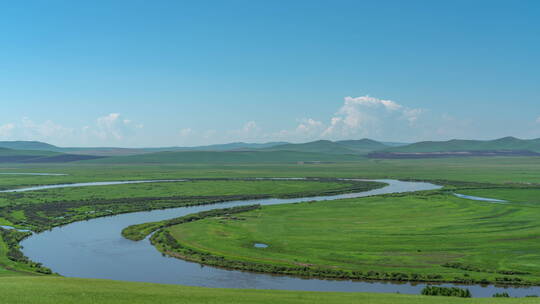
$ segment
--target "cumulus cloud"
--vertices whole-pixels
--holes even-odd
[[[260,138],[266,136],[261,133],[261,129],[255,121],[248,121],[243,125],[241,129],[234,130],[227,132],[223,139],[227,139],[233,141],[246,140],[250,140]]]
[[[190,128],[183,128],[185,129],[181,129],[179,133],[181,137],[189,137],[192,133],[193,135],[193,130]]]
[[[73,135],[75,129],[65,127],[50,120],[42,122],[36,122],[27,117],[23,117],[19,122],[5,124],[0,126],[0,137],[4,139],[13,140],[54,140],[69,137]]]
[[[308,119],[302,119],[296,129],[296,133],[302,134],[305,135],[309,135],[320,134],[320,132],[324,127],[323,123],[320,121],[315,120],[311,118],[306,118]]]
[[[71,135],[73,131],[73,129],[65,127],[50,120],[41,123],[37,123],[26,117],[22,118],[22,124],[21,129],[26,133],[26,137],[43,138],[47,138],[58,137],[62,138]]]
[[[210,130],[208,130],[203,133],[203,137],[206,139],[209,139],[214,137],[217,133],[217,131],[212,129]]]
[[[112,113],[101,117],[97,118],[94,123],[79,127],[68,127],[57,123],[51,120],[41,121],[35,121],[28,117],[24,117],[17,122],[0,124],[0,139],[5,140],[28,140],[43,141],[65,146],[68,145],[96,145],[122,143],[125,138],[133,138],[137,130],[143,128],[143,124],[138,124],[129,119],[123,118],[119,113]]]
[[[379,138],[402,134],[405,128],[412,129],[421,129],[423,119],[427,111],[420,108],[410,108],[392,100],[381,99],[369,96],[351,97],[344,97],[343,103],[333,115],[329,115],[328,119],[303,118],[297,120],[297,124],[293,128],[276,131],[263,130],[255,121],[249,121],[240,129],[213,133],[213,138],[221,142],[234,141],[271,141],[280,140],[298,142],[324,138],[333,140],[368,137]]]
[[[15,126],[13,123],[6,123],[8,124],[0,125],[0,137],[7,138],[5,137],[10,137]]]
[[[123,140],[127,136],[129,136],[133,134],[135,130],[143,128],[143,124],[134,124],[131,120],[123,118],[120,113],[110,113],[110,114],[100,117],[97,119],[95,128],[88,128],[87,131],[89,131],[102,140],[110,140],[119,141]]]
[[[297,126],[293,129],[283,129],[279,131],[270,133],[265,135],[264,137],[270,140],[303,140],[318,139],[326,127],[324,123],[320,121],[316,120],[312,118],[304,118],[298,120]]]
[[[326,129],[322,132],[321,136],[331,138],[347,138],[361,136],[379,136],[386,133],[394,128],[413,127],[425,112],[425,109],[406,107],[394,101],[381,99],[369,96],[351,97],[344,97],[344,103],[334,116],[330,118],[330,122]]]
[[[256,131],[260,130],[259,129],[255,121],[249,121],[243,126],[242,131],[245,133],[250,133]]]

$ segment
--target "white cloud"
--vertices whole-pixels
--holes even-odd
[[[299,124],[295,128],[290,130],[284,129],[276,132],[264,133],[263,134],[262,138],[273,141],[276,140],[290,140],[294,141],[299,140],[303,140],[318,139],[326,127],[323,123],[312,118],[306,118],[298,120]]]
[[[357,137],[376,137],[384,135],[382,134],[394,133],[396,128],[412,128],[418,121],[425,112],[425,110],[418,108],[410,108],[402,105],[394,101],[381,99],[369,96],[351,97],[344,97],[344,103],[331,119],[326,129],[322,132],[321,136],[333,139],[337,139]]]
[[[536,123],[540,124],[540,116],[536,119]]]
[[[0,125],[0,137],[10,137],[15,126],[13,123],[6,123],[8,124]]]
[[[400,102],[368,96],[353,97],[346,96],[333,114],[328,112],[326,116],[311,116],[293,121],[279,121],[276,129],[266,131],[253,119],[249,119],[235,129],[212,129],[208,126],[197,129],[196,127],[176,128],[169,130],[152,130],[154,136],[144,137],[143,125],[118,113],[110,113],[75,128],[63,126],[52,121],[36,122],[26,117],[17,122],[0,124],[0,140],[39,140],[65,146],[100,146],[104,145],[117,146],[138,146],[145,145],[152,146],[173,144],[178,145],[200,145],[241,141],[255,142],[274,141],[282,141],[303,142],[320,139],[338,140],[343,139],[359,139],[365,137],[381,140],[412,141],[434,139],[469,138],[487,133],[486,128],[474,120],[437,113],[421,108],[410,107]],[[540,125],[540,117],[535,119],[536,125]]]
[[[96,120],[96,124],[95,128],[87,128],[86,131],[92,133],[100,139],[104,141],[119,141],[123,140],[127,136],[133,135],[134,131],[138,129],[142,129],[144,126],[141,124],[136,124],[131,121],[133,120],[122,118],[121,114],[117,113],[110,113],[110,114],[100,117]]]
[[[220,142],[243,141],[254,141],[259,142],[281,140],[299,142],[323,138],[335,140],[339,139],[360,138],[364,137],[385,138],[393,137],[398,138],[407,129],[420,129],[421,123],[427,111],[419,108],[410,108],[395,101],[380,99],[368,96],[352,97],[344,97],[344,102],[334,115],[329,117],[327,123],[322,120],[311,118],[300,119],[294,128],[275,131],[262,130],[255,121],[247,121],[241,129],[226,131],[219,131],[212,130],[212,139]],[[205,139],[209,140],[211,136],[205,135]]]
[[[309,119],[302,119],[300,124],[298,125],[296,129],[297,133],[308,135],[311,135],[316,132],[320,132],[323,127],[323,123],[319,121],[317,121],[311,118],[307,118]]]
[[[124,119],[119,113],[112,113],[105,116],[97,118],[94,124],[86,125],[76,128],[68,127],[49,120],[41,122],[37,122],[27,117],[23,117],[19,122],[0,125],[0,138],[7,140],[31,140],[42,141],[63,146],[92,145],[123,143],[127,137],[134,138],[135,132],[139,129],[143,128],[143,124],[137,124],[129,119]]]
[[[221,141],[225,140],[226,141],[234,141],[255,140],[265,136],[266,135],[261,133],[261,129],[255,121],[248,121],[243,125],[241,129],[233,130],[225,133],[221,139]]]
[[[185,129],[181,129],[180,132],[179,131],[181,137],[189,137],[192,133],[193,135],[193,130],[190,128],[183,128]]]
[[[212,129],[210,130],[208,130],[203,133],[203,137],[206,139],[209,139],[214,137],[217,133],[217,131]]]
[[[425,110],[423,109],[404,109],[403,112],[403,116],[411,125],[415,123],[420,117],[421,115],[425,113]]]
[[[43,122],[39,123],[34,121],[27,117],[23,117],[20,124],[18,124],[12,129],[15,129],[17,136],[22,137],[26,139],[33,140],[44,140],[55,139],[53,140],[62,139],[70,136],[74,134],[74,129],[65,127],[50,120]]]
[[[248,134],[255,131],[258,131],[259,129],[255,121],[249,121],[243,126],[242,130],[243,132]]]

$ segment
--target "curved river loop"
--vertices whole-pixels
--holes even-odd
[[[350,292],[368,292],[418,294],[428,284],[424,283],[369,282],[363,281],[315,279],[247,272],[217,268],[164,256],[151,245],[148,239],[136,242],[125,239],[121,235],[122,228],[132,225],[168,219],[213,209],[256,204],[266,205],[285,204],[309,201],[319,201],[363,197],[384,194],[420,191],[440,189],[441,186],[428,183],[391,180],[365,180],[386,183],[386,187],[364,192],[325,196],[283,199],[265,199],[234,201],[217,204],[185,207],[130,213],[92,219],[73,223],[33,235],[21,242],[24,254],[34,261],[40,262],[63,276],[172,284],[220,288],[269,289],[313,291]],[[474,297],[490,297],[495,293],[506,292],[515,298],[533,294],[540,294],[540,287],[510,287],[450,284],[441,284],[438,286],[468,288]],[[82,183],[55,185],[15,189],[17,192],[56,188],[158,182],[179,182],[184,180],[148,180],[140,181]],[[471,199],[496,202],[503,201],[471,197],[464,197]]]

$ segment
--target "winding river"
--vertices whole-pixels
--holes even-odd
[[[121,230],[130,225],[173,218],[189,214],[212,209],[254,204],[268,205],[362,197],[383,194],[439,189],[440,186],[428,183],[391,180],[373,180],[389,184],[382,188],[364,192],[327,196],[285,199],[271,199],[235,201],[218,204],[131,213],[99,218],[78,222],[33,235],[22,242],[24,254],[34,261],[39,262],[66,277],[93,278],[200,286],[222,288],[277,289],[290,290],[358,292],[376,292],[418,294],[426,284],[309,279],[286,276],[279,276],[215,268],[164,256],[153,247],[148,240],[136,242],[125,239],[121,236]],[[474,297],[489,297],[496,292],[507,292],[512,296],[522,296],[540,293],[540,287],[507,287],[467,285]],[[124,183],[159,182],[170,182],[182,180],[161,180],[163,181],[109,182],[54,185],[17,189],[17,192],[66,187],[109,185]],[[459,286],[452,284],[444,284],[441,286]]]

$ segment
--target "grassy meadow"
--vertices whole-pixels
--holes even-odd
[[[69,304],[73,303],[88,304],[140,304],[144,303],[165,304],[234,304],[261,303],[306,304],[317,303],[340,304],[356,303],[369,304],[487,304],[515,303],[526,304],[540,303],[537,298],[506,299],[502,298],[478,298],[468,299],[449,297],[435,297],[393,294],[326,292],[312,292],[264,290],[230,289],[217,289],[197,287],[102,280],[53,277],[5,277],[0,279],[0,291],[2,303],[11,304]]]
[[[327,202],[272,206],[236,215],[240,220],[217,217],[167,228],[181,244],[199,251],[220,255],[231,259],[271,265],[294,266],[303,265],[347,271],[418,274],[423,278],[435,273],[441,275],[443,280],[483,280],[496,281],[499,277],[517,278],[527,283],[540,281],[540,252],[536,236],[540,235],[539,222],[540,157],[494,157],[487,158],[380,160],[363,158],[353,161],[313,164],[299,164],[293,161],[254,163],[248,161],[206,164],[189,161],[180,163],[166,158],[159,162],[150,162],[140,159],[125,163],[102,163],[98,160],[57,164],[0,164],[0,173],[32,172],[68,174],[60,176],[0,175],[0,189],[10,189],[30,186],[65,183],[154,179],[198,179],[193,181],[175,183],[141,184],[54,189],[23,193],[0,193],[0,224],[31,228],[47,227],[109,214],[256,197],[273,197],[348,192],[356,185],[331,180],[313,181],[249,181],[228,179],[264,177],[385,178],[424,180],[447,185],[445,189],[422,194],[394,195]],[[361,293],[324,293],[277,291],[212,289],[178,286],[64,278],[36,273],[36,267],[7,258],[9,248],[4,239],[0,243],[0,293],[7,303],[73,303],[136,303],[254,303],[314,303],[539,303],[538,299],[468,299]],[[450,194],[455,191],[460,193],[508,200],[510,204],[496,204],[459,199]],[[253,242],[269,244],[267,249],[253,248]]]
[[[299,164],[295,162],[255,163],[246,162],[216,163],[169,162],[165,159],[160,163],[152,163],[138,162],[121,164],[117,163],[103,164],[86,162],[50,164],[0,164],[0,172],[8,173],[23,172],[63,173],[67,176],[40,176],[0,175],[0,189],[7,189],[37,185],[64,183],[122,180],[192,178],[278,177],[351,177],[444,180],[493,183],[501,184],[510,183],[533,183],[540,184],[540,157],[496,157],[482,158],[473,157],[469,158],[421,159],[375,159],[361,158],[356,161],[313,164]]]
[[[504,280],[520,282],[540,283],[540,242],[540,205],[526,204],[497,204],[460,199],[450,195],[436,193],[421,195],[397,195],[289,205],[264,206],[260,209],[235,215],[232,219],[225,217],[216,217],[178,225],[165,229],[185,248],[231,260],[291,267],[306,266],[313,269],[343,270],[348,273],[361,272],[361,278],[384,279],[384,273],[403,273],[409,279],[460,282],[479,281],[495,283]],[[268,248],[254,248],[255,243],[268,244]]]

